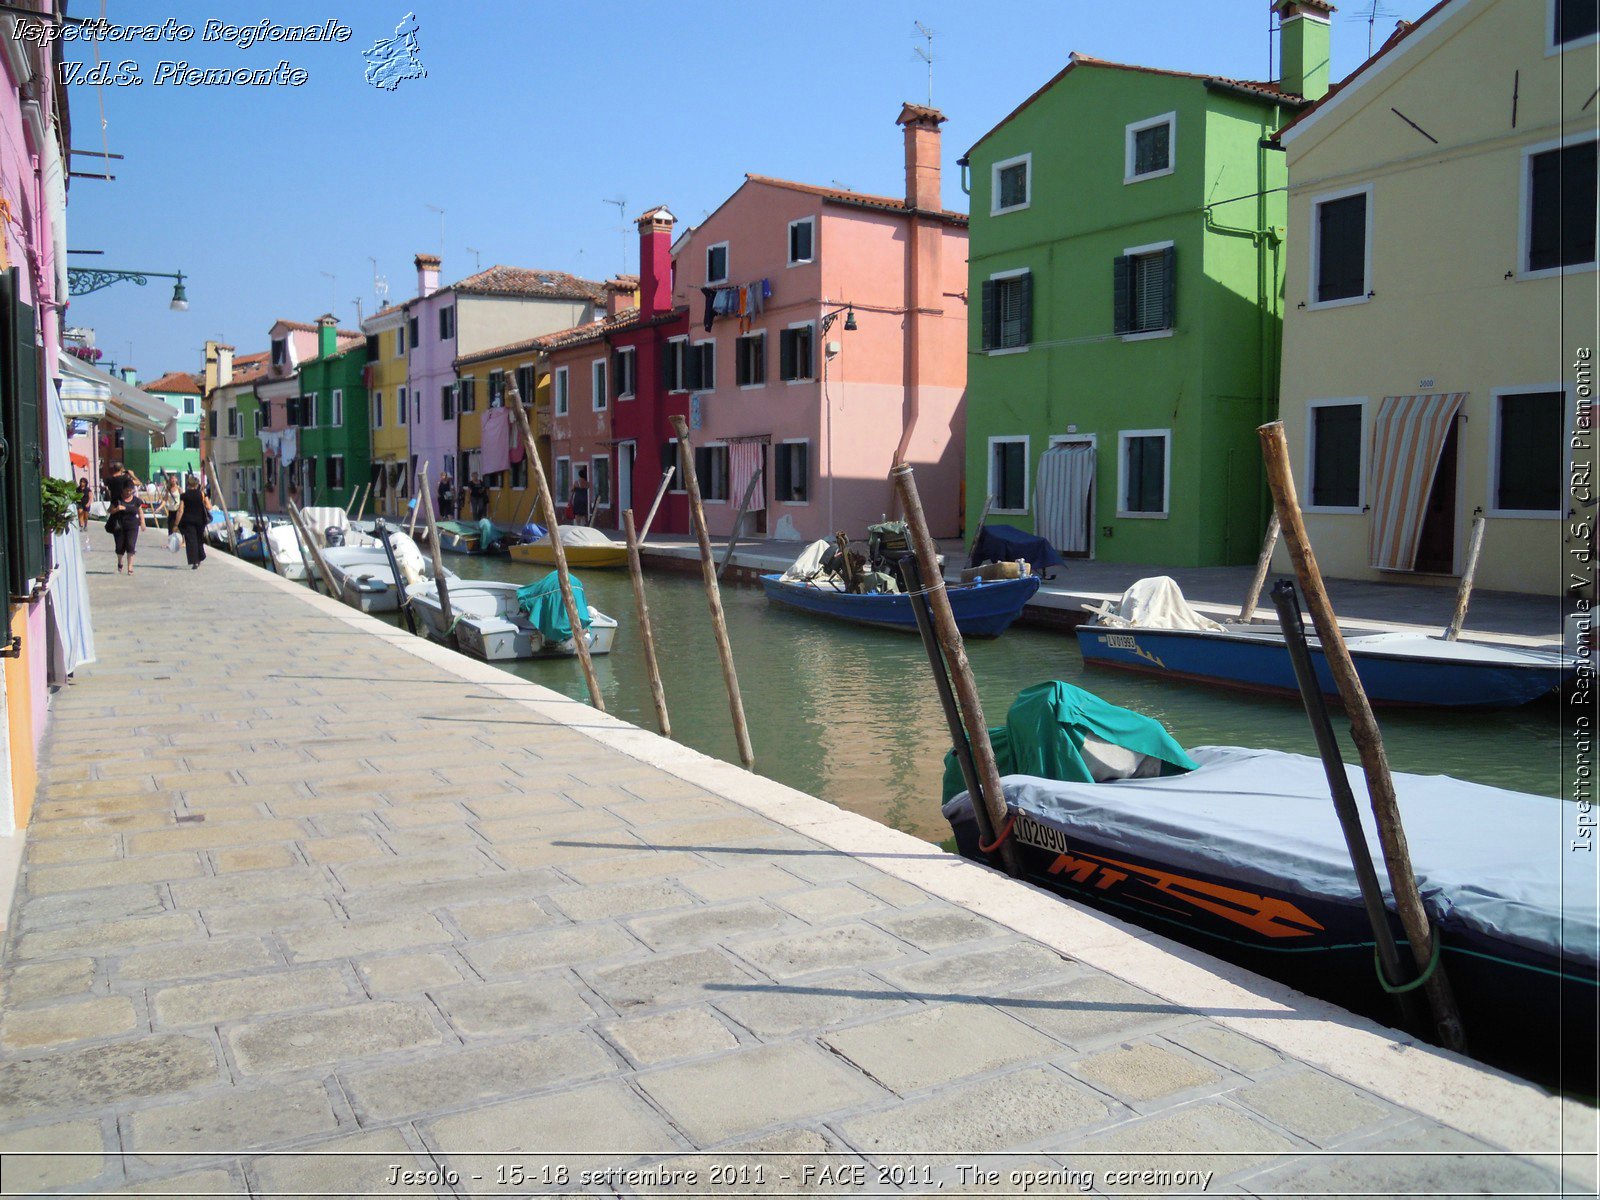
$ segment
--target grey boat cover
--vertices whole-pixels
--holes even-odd
[[[1276,751],[1233,747],[1197,747],[1189,752],[1199,769],[1180,775],[1086,784],[1011,774],[1003,779],[1008,804],[1043,822],[1144,859],[1237,882],[1237,886],[1360,905],[1359,891],[1320,759]],[[1576,849],[1578,808],[1564,801],[1436,776],[1393,774],[1409,847],[1426,909],[1441,929],[1468,931],[1537,953],[1553,954],[1560,945],[1571,968],[1600,962],[1596,850]],[[1394,908],[1361,768],[1345,767],[1389,907]],[[964,790],[942,806],[947,819],[971,819],[971,801]]]

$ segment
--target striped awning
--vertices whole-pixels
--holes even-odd
[[[1446,439],[1468,393],[1437,393],[1383,397],[1373,425],[1369,461],[1371,520],[1369,532],[1369,563],[1377,569],[1413,571],[1425,515]]]
[[[1089,549],[1089,522],[1090,500],[1096,464],[1096,449],[1089,441],[1060,442],[1049,447],[1041,457],[1035,494],[1036,532],[1062,553],[1086,553]]]
[[[106,402],[110,395],[109,388],[75,376],[64,374],[61,381],[60,397],[63,414],[66,419],[88,420],[97,421],[105,416]]]
[[[57,357],[61,373],[64,415],[81,419],[98,419],[103,417],[127,429],[164,438],[170,446],[177,438],[177,409],[149,394],[65,352],[60,352]],[[99,411],[76,413],[68,405],[69,396],[78,404],[86,407],[93,402],[99,402]]]

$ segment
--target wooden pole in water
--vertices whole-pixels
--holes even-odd
[[[664,471],[662,480],[647,516],[643,527],[639,535],[641,545],[648,536],[659,507],[669,487],[671,481],[677,469],[675,465],[669,467]]]
[[[747,770],[754,771],[754,758],[720,595],[693,457],[687,423],[682,416],[673,415],[669,419],[677,435],[680,461],[689,502],[692,522],[699,545],[702,574],[725,684],[728,693],[731,718],[742,761]]]
[[[1458,1052],[1465,1048],[1465,1033],[1443,963],[1435,962],[1433,932],[1423,906],[1406,839],[1381,732],[1339,628],[1301,514],[1282,422],[1271,422],[1258,428],[1268,480],[1286,547],[1289,552],[1326,661],[1351,724],[1351,733],[1360,757],[1394,899],[1419,976],[1426,976],[1425,988],[1442,1044]]]
[[[636,613],[659,730],[663,737],[671,738],[670,721],[656,654],[652,625],[646,597],[638,539],[632,511],[630,507],[624,511],[623,517],[630,571],[636,606]]]
[[[764,468],[759,468],[747,485],[721,562],[717,569],[717,576],[719,580],[725,572],[732,558],[749,505],[756,488],[762,480]]]
[[[891,468],[890,477],[896,489],[933,619],[934,629],[949,668],[949,672],[992,827],[1000,832],[998,850],[1004,868],[1013,876],[1021,874],[1015,843],[1008,836],[1010,826],[1005,797],[977,687],[943,581],[934,542],[930,535],[911,466],[902,462]]]
[[[417,520],[421,513],[421,497],[427,490],[427,476],[430,463],[425,459],[417,477],[413,482],[416,493],[413,497],[414,504],[412,505],[407,532],[407,536],[414,537]]]
[[[431,492],[424,491],[419,498],[419,508],[425,505],[430,557],[433,565],[435,585],[445,626],[446,644],[455,644],[453,613],[449,597],[447,578],[441,557],[440,544],[435,512]]]
[[[1252,581],[1240,610],[1238,619],[1242,623],[1250,623],[1264,586],[1274,552],[1280,536],[1281,524],[1278,514],[1274,511],[1269,521]]]
[[[555,504],[537,450],[537,445],[514,377],[507,377],[505,405],[510,411],[524,444],[525,454],[529,462],[530,479],[535,482],[537,496],[548,533],[563,601],[573,633],[578,658],[593,707],[604,713],[605,705],[595,672],[584,628],[577,605],[563,544],[560,540]]]
[[[224,514],[224,520],[228,533],[231,554],[238,556],[237,536],[231,513],[228,508],[226,498],[221,486],[220,478],[214,457],[209,460],[211,489],[215,491]]]
[[[1465,568],[1461,578],[1453,614],[1444,636],[1447,641],[1455,641],[1459,638],[1466,616],[1474,583],[1476,569],[1483,541],[1486,524],[1486,517],[1479,511],[1474,515]]]
[[[332,577],[321,552],[321,548],[316,545],[314,534],[305,518],[302,510],[291,501],[288,505],[288,511],[303,539],[306,549],[308,578],[320,574],[326,591],[329,596],[338,597]]]
[[[359,522],[364,515],[366,505],[372,489],[371,481],[361,490],[360,505],[355,514],[354,521]]]

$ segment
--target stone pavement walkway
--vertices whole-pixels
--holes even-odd
[[[219,555],[193,573],[152,550],[133,581],[110,574],[110,554],[90,555],[100,660],[56,699],[21,887],[5,943],[0,1038],[0,1184],[7,1195],[66,1189],[150,1194],[351,1195],[807,1191],[828,1168],[822,1191],[879,1190],[880,1182],[1016,1195],[1012,1169],[1058,1173],[1032,1195],[1130,1191],[1364,1192],[1558,1189],[1551,1161],[1512,1157],[1462,1128],[1541,1129],[1559,1106],[1533,1089],[1280,999],[1196,1012],[972,910],[1033,912],[1095,949],[1247,998],[1255,995],[1161,946],[904,837],[680,749],[672,772],[615,747],[656,741],[493,669],[406,644],[394,631]],[[1311,1048],[1365,1038],[1361,1086],[1273,1045],[1275,1029]],[[820,805],[814,838],[760,813]],[[861,858],[827,843],[830,820],[881,848]],[[959,906],[899,876],[921,872],[974,899]],[[697,779],[730,780],[769,800],[748,805]],[[1523,1152],[1558,1146],[1553,1131],[1511,1147]],[[733,1162],[744,1173],[715,1181],[710,1164]]]

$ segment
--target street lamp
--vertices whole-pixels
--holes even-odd
[[[842,311],[845,315],[844,330],[848,332],[854,332],[858,330],[858,326],[852,303],[848,304],[823,315],[821,322],[821,333],[825,336]]]
[[[169,307],[173,311],[187,311],[189,307],[184,283],[185,277],[181,271],[174,273],[147,271],[110,270],[106,269],[68,267],[68,296],[85,295],[124,281],[145,287],[150,278],[168,278],[176,280]]]

